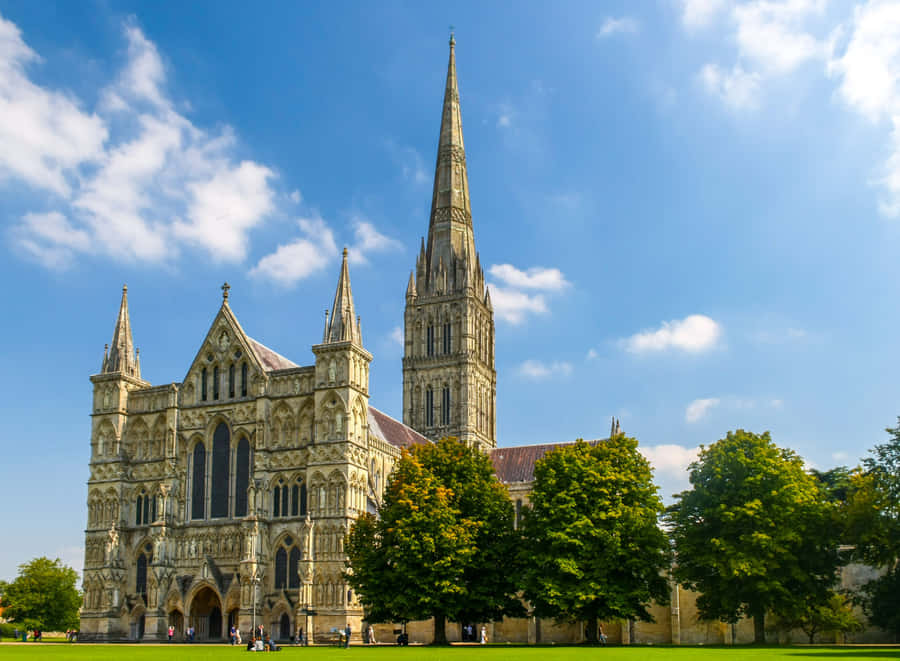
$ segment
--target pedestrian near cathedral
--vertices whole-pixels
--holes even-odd
[[[349,621],[346,625],[345,632],[345,648],[349,648],[351,632],[351,627]]]
[[[367,631],[368,641],[369,644],[376,644],[374,629],[371,623],[368,627]]]
[[[480,644],[486,644],[487,642],[487,635],[486,626],[482,625],[480,633]]]

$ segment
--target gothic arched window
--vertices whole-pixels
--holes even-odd
[[[152,522],[151,516],[150,505],[151,497],[145,496],[143,500],[143,523],[148,524]]]
[[[442,390],[441,420],[443,425],[450,425],[450,390],[448,386],[444,386]]]
[[[208,373],[207,368],[204,367],[201,372],[201,400],[206,402],[208,393]]]
[[[137,497],[136,504],[136,514],[135,525],[139,526],[142,525],[143,519],[142,515],[143,513],[143,498],[144,500],[143,493]]]
[[[427,356],[434,356],[434,325],[429,325],[426,330],[426,350]]]
[[[434,425],[434,405],[433,390],[430,386],[426,389],[425,396],[425,408],[426,426],[430,427]]]
[[[218,401],[219,397],[220,385],[219,383],[220,379],[219,367],[215,366],[213,369],[213,399]]]
[[[228,377],[229,387],[229,398],[235,398],[235,368],[233,364],[229,366],[229,373]]]
[[[201,519],[205,518],[205,490],[206,468],[206,450],[203,442],[198,442],[193,450],[192,463],[191,516],[192,519]]]
[[[137,559],[136,568],[136,593],[142,596],[145,596],[147,591],[147,564],[148,566],[147,556],[142,552]]]
[[[295,546],[290,551],[288,567],[288,588],[298,588],[300,583],[299,578],[299,569],[300,553],[299,549]]]
[[[299,512],[300,516],[305,516],[307,513],[307,489],[305,483],[301,482],[300,486],[299,501]]]
[[[287,587],[287,554],[284,548],[280,547],[276,553],[275,560],[275,589],[283,589]]]
[[[294,484],[291,489],[291,516],[298,516],[299,510],[299,484]]]
[[[230,483],[229,471],[230,447],[230,434],[226,423],[221,423],[216,427],[213,437],[211,481],[211,518],[223,518],[228,516],[228,491]]]
[[[241,368],[241,396],[246,398],[248,390],[248,372],[247,363],[243,362]]]
[[[451,323],[444,323],[443,328],[443,335],[442,339],[443,349],[443,353],[447,354],[451,353]]]
[[[250,448],[248,438],[241,438],[237,447],[235,473],[235,498],[234,517],[242,517],[247,515],[248,503],[248,496],[247,492],[249,485],[249,476],[251,471],[250,462]]]
[[[276,486],[273,490],[273,517],[281,517],[281,490],[280,486]]]

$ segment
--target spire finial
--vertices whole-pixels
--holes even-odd
[[[123,293],[127,293],[127,289],[128,290],[127,284],[123,284]]]
[[[348,255],[348,248],[345,246],[344,245],[343,252],[343,259],[346,260]]]
[[[450,34],[449,45],[450,45],[452,49],[455,45],[455,40],[454,33],[455,27],[452,25],[449,26]]]
[[[228,301],[229,297],[229,291],[231,287],[230,286],[226,281],[221,287],[221,289],[223,293],[223,303]]]

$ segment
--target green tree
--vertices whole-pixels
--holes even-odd
[[[82,597],[76,587],[77,577],[75,570],[62,564],[59,559],[51,560],[45,557],[40,557],[19,566],[19,573],[16,579],[4,585],[2,600],[0,604],[4,609],[4,616],[13,622],[52,631],[59,631],[78,627],[79,617],[78,611],[82,603]]]
[[[794,612],[802,602],[822,603],[835,581],[842,561],[838,550],[839,531],[834,524],[835,505],[827,499],[815,478],[805,471],[802,459],[790,450],[778,448],[767,433],[759,435],[738,429],[700,452],[699,459],[690,466],[690,490],[678,494],[667,515],[676,552],[675,578],[687,588],[698,591],[697,608],[702,618],[734,622],[744,614],[754,618],[755,642],[765,642],[765,616],[767,612]]]
[[[849,633],[862,630],[862,624],[853,612],[851,600],[846,596],[835,591],[829,591],[824,595],[824,599],[818,601],[808,600],[796,600],[790,612],[776,613],[777,626],[783,630],[800,629],[808,636],[809,644],[813,644],[816,635],[820,633]]]
[[[585,622],[588,640],[596,641],[598,619],[637,619],[653,621],[648,609],[650,602],[668,603],[670,592],[666,576],[670,563],[669,545],[665,534],[658,525],[658,518],[664,509],[648,462],[638,451],[638,441],[621,435],[607,441],[591,444],[580,440],[547,453],[535,466],[535,479],[530,509],[526,510],[523,523],[523,574],[524,594],[537,616],[553,618],[558,621]]]
[[[352,526],[345,545],[348,557],[347,581],[357,590],[369,621],[404,621],[434,617],[436,644],[446,644],[446,621],[484,621],[523,611],[520,602],[515,599],[515,545],[512,504],[505,489],[496,479],[488,456],[451,438],[433,444],[418,446],[402,456],[393,469],[378,516],[363,515]]]
[[[847,510],[847,542],[854,545],[854,559],[885,570],[884,574],[863,586],[863,607],[871,622],[900,636],[900,617],[897,613],[900,606],[900,570],[897,563],[900,558],[900,417],[898,427],[885,429],[891,435],[887,442],[876,445],[871,451],[871,455],[863,460],[861,468],[852,477],[852,485]]]

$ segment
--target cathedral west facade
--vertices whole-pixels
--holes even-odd
[[[429,229],[406,290],[403,423],[370,405],[369,368],[373,356],[365,349],[351,290],[346,248],[322,341],[312,346],[315,363],[302,367],[246,335],[230,306],[228,285],[224,285],[221,306],[182,381],[155,387],[143,379],[130,323],[127,292],[124,288],[111,344],[105,350],[100,372],[93,377],[91,452],[81,624],[81,640],[164,639],[171,625],[179,638],[192,626],[199,640],[223,640],[232,624],[246,632],[259,623],[279,638],[286,638],[302,626],[311,638],[348,623],[359,633],[363,610],[344,579],[344,536],[358,514],[377,508],[389,472],[404,448],[452,434],[490,451],[496,444],[493,313],[474,239],[453,48],[451,41]]]

